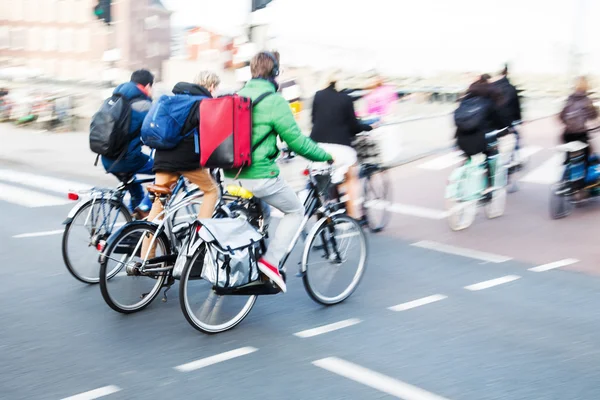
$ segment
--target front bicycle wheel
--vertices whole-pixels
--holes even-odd
[[[364,180],[363,187],[363,197],[364,211],[367,218],[369,228],[373,233],[382,231],[389,222],[390,218],[390,212],[389,208],[392,202],[392,192],[387,172],[382,170],[379,170],[373,174],[368,175]]]
[[[337,215],[329,219],[324,218],[319,221],[309,236],[302,259],[303,281],[306,291],[313,300],[324,305],[332,305],[337,304],[345,300],[355,291],[363,276],[366,268],[367,250],[366,236],[359,223],[355,220],[346,215]]]
[[[168,273],[167,261],[162,261],[153,262],[152,259],[163,258],[170,255],[170,247],[169,242],[164,232],[157,233],[158,226],[145,222],[134,222],[127,225],[110,240],[105,250],[101,255],[100,278],[100,286],[102,295],[107,304],[115,311],[127,314],[139,311],[148,306],[160,292]],[[149,242],[155,236],[153,250],[148,257],[148,262],[142,266],[146,256],[142,250],[144,241]]]
[[[62,254],[65,265],[73,277],[82,282],[96,285],[99,281],[99,270],[97,246],[99,242],[107,240],[115,228],[119,228],[133,219],[127,207],[122,203],[116,206],[109,201],[104,199],[94,201],[90,200],[78,210],[70,222],[66,224],[62,239]]]
[[[214,291],[212,283],[202,278],[201,274],[204,263],[206,249],[205,245],[201,245],[187,261],[180,278],[179,295],[181,309],[187,321],[196,329],[204,333],[211,334],[223,332],[235,327],[247,316],[256,302],[257,296],[253,295],[248,296],[238,295],[219,295]]]

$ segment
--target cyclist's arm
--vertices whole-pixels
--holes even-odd
[[[351,127],[351,131],[353,136],[361,132],[366,131],[371,131],[373,128],[369,125],[360,123],[356,117],[354,105],[352,99],[347,95],[347,104],[345,108],[346,110],[346,117]]]
[[[303,135],[286,100],[282,96],[272,96],[272,103],[271,120],[273,124],[273,128],[280,137],[288,146],[292,151],[312,161],[322,162],[331,160],[332,156],[322,149],[312,140],[308,136]]]

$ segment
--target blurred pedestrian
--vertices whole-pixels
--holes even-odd
[[[375,79],[374,89],[363,98],[365,102],[365,111],[368,119],[362,121],[371,125],[384,119],[389,116],[390,113],[394,104],[398,99],[398,95],[396,90],[393,86],[384,84],[384,80],[379,75]]]

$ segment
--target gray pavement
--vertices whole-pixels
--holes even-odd
[[[5,281],[0,293],[0,398],[10,400],[80,398],[133,399],[156,398],[189,399],[372,399],[397,398],[413,400],[458,399],[600,399],[600,338],[600,321],[596,240],[599,232],[592,223],[600,211],[598,204],[590,203],[562,221],[551,221],[547,214],[548,188],[545,177],[552,172],[553,149],[559,129],[550,118],[524,127],[524,145],[536,148],[529,165],[519,192],[509,196],[506,214],[495,220],[477,219],[473,226],[464,232],[450,232],[444,219],[443,189],[450,171],[456,164],[450,153],[440,153],[390,170],[395,205],[390,225],[382,234],[369,234],[368,273],[356,292],[345,303],[326,309],[308,298],[300,280],[290,276],[287,294],[259,298],[250,315],[234,330],[209,337],[196,331],[185,321],[179,306],[177,283],[164,303],[158,299],[143,312],[126,316],[113,312],[103,301],[98,286],[87,286],[73,279],[62,264],[60,225],[73,204],[27,207],[18,199],[0,191],[0,263]],[[23,196],[41,195],[62,196],[46,177],[84,183],[114,185],[114,180],[92,165],[93,157],[81,149],[87,138],[29,132],[30,146],[6,140],[12,136],[0,125],[1,139],[13,150],[0,149],[0,190],[19,188]],[[346,320],[346,327],[303,339],[293,334]],[[189,372],[181,372],[174,367],[216,355],[215,363]],[[530,269],[570,258],[572,265],[540,272]],[[300,163],[284,166],[288,179],[299,184]],[[74,147],[57,159],[53,139]],[[11,171],[32,180],[17,182],[6,181]],[[287,266],[292,272],[301,257],[297,248]],[[224,361],[230,351],[238,351],[238,356]],[[37,153],[21,154],[24,149],[38,149]]]

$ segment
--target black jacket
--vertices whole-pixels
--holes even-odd
[[[504,106],[506,115],[510,120],[511,123],[522,119],[521,110],[520,100],[516,88],[509,81],[506,76],[493,83],[501,92],[504,98]]]
[[[350,146],[355,135],[363,131],[369,131],[373,129],[370,125],[362,124],[358,121],[356,117],[352,99],[346,94],[338,92],[332,85],[327,88],[316,93],[314,98],[312,112],[312,120],[313,126],[310,138],[317,142],[336,144]]]
[[[174,172],[195,170],[200,168],[200,159],[199,152],[196,152],[196,145],[194,135],[189,135],[183,139],[175,148],[167,150],[156,150],[153,171],[163,171]],[[174,86],[172,91],[174,95],[188,94],[196,96],[201,96],[212,97],[209,91],[201,86],[184,82],[180,82]],[[181,132],[188,132],[199,125],[198,115],[199,111],[198,107],[193,106]]]
[[[456,133],[457,145],[468,156],[474,155],[486,151],[487,143],[484,134],[507,127],[511,122],[506,113],[502,105],[502,96],[499,90],[490,84],[472,84],[465,98],[469,98],[478,97],[485,108],[486,116],[482,125],[473,131],[462,131],[457,129]]]

